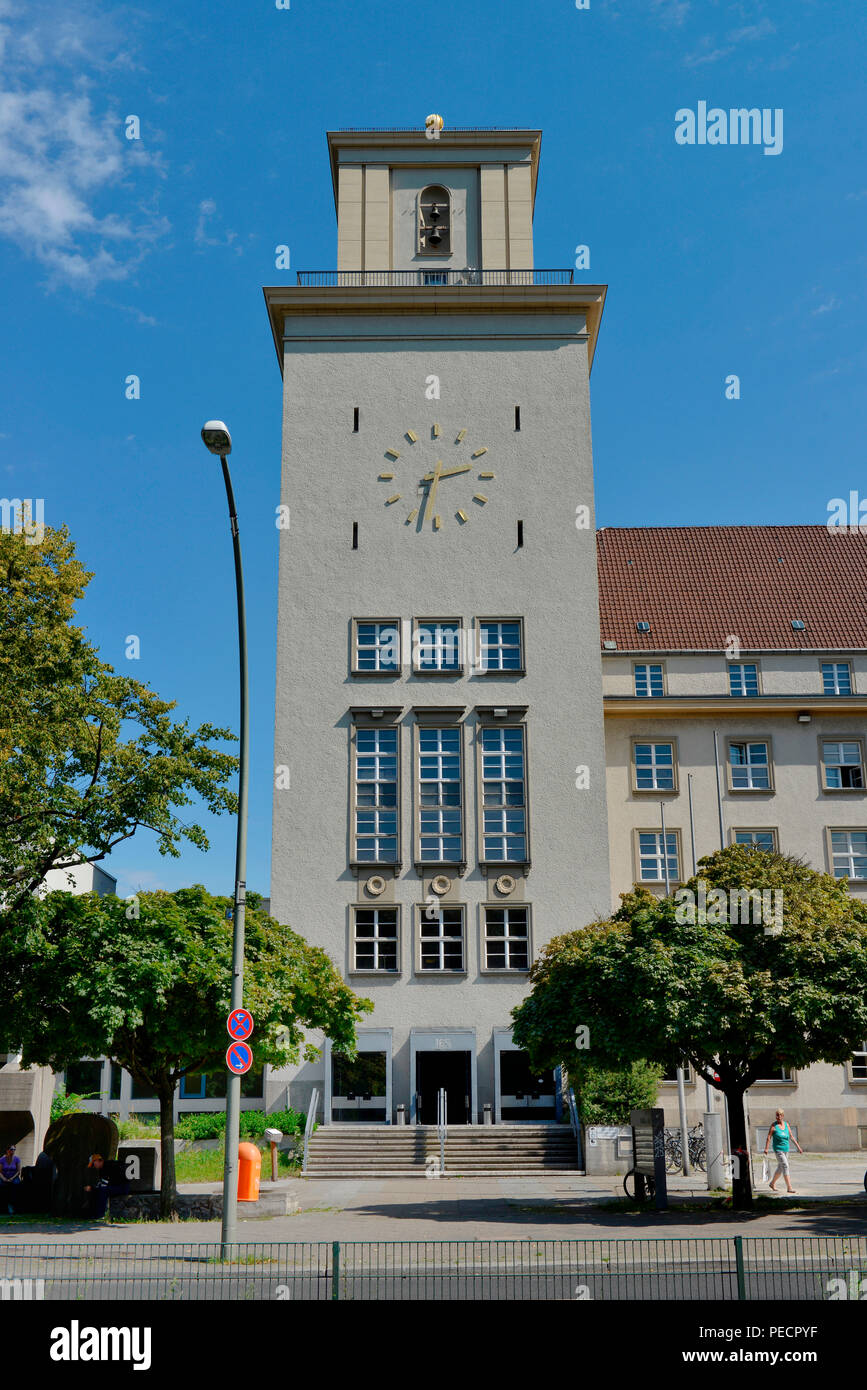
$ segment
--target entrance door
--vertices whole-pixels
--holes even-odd
[[[471,1088],[471,1053],[467,1051],[424,1051],[416,1053],[416,1089],[418,1097],[418,1123],[425,1125],[435,1125],[437,1121],[437,1094],[440,1089],[445,1089],[447,1094],[447,1119],[449,1124],[470,1124]]]
[[[555,1096],[555,1079],[553,1071],[539,1075],[531,1072],[527,1055],[521,1050],[503,1050],[500,1054],[500,1089],[501,1119],[506,1122],[523,1121],[547,1122],[556,1119]]]
[[[386,1122],[386,1053],[378,1051],[359,1052],[354,1060],[349,1060],[336,1053],[332,1053],[332,1122]]]

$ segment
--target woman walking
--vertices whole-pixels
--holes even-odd
[[[789,1156],[790,1142],[794,1142],[800,1155],[804,1153],[785,1119],[783,1109],[776,1110],[775,1121],[769,1129],[763,1154],[768,1154],[768,1146],[771,1142],[777,1159],[777,1167],[770,1182],[770,1190],[776,1191],[775,1184],[781,1173],[784,1177],[788,1193],[793,1194],[794,1190],[791,1184],[789,1166]]]

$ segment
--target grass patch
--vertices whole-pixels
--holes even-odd
[[[222,1146],[217,1149],[200,1151],[182,1150],[176,1154],[176,1179],[179,1184],[190,1183],[218,1182],[222,1180],[224,1171],[224,1150]],[[278,1150],[278,1177],[283,1178],[296,1176],[300,1171],[300,1161],[288,1152]],[[270,1150],[263,1150],[262,1177],[270,1177]]]

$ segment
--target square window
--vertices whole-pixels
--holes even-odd
[[[414,670],[421,674],[457,674],[462,670],[461,647],[461,624],[459,619],[447,620],[419,620],[416,624],[414,636]]]
[[[766,742],[733,742],[729,743],[729,780],[730,790],[771,790],[769,746]]]
[[[484,952],[485,970],[524,971],[529,970],[530,960],[529,923],[529,908],[525,905],[508,907],[484,907]]]
[[[351,956],[353,971],[395,973],[399,967],[398,907],[391,906],[377,908],[359,907],[353,908],[353,934]]]
[[[730,662],[728,666],[729,682],[729,693],[734,696],[756,696],[758,692],[758,668],[756,663],[740,663]]]
[[[822,764],[824,772],[824,787],[829,790],[864,790],[864,780],[862,748],[859,740],[822,741]]]
[[[355,620],[353,626],[354,630],[353,647],[353,674],[400,674],[400,625],[397,619],[386,620]]]
[[[676,789],[674,747],[672,742],[655,743],[643,742],[633,742],[634,768],[634,791],[672,791]]]
[[[464,971],[464,906],[438,907],[432,904],[418,909],[418,967],[420,972]]]
[[[847,663],[831,663],[821,663],[821,670],[823,686],[823,695],[851,695],[852,689],[851,666]]]
[[[860,881],[867,880],[867,831],[859,830],[835,830],[830,830],[831,862],[834,877]]]
[[[637,831],[638,847],[639,877],[642,882],[664,883],[666,876],[666,866],[663,854],[663,837],[661,831]],[[680,881],[678,831],[667,829],[665,839],[665,851],[667,858],[668,878],[670,885]]]
[[[522,622],[518,619],[480,619],[478,623],[479,645],[478,659],[480,673],[503,672],[522,673],[524,668],[522,632]]]

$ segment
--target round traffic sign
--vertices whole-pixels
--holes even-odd
[[[230,1072],[240,1075],[246,1073],[252,1065],[253,1059],[252,1049],[245,1042],[232,1042],[226,1052],[226,1063]]]
[[[246,1039],[253,1033],[254,1021],[250,1012],[242,1007],[232,1011],[227,1019],[227,1031],[232,1038],[241,1041]]]

